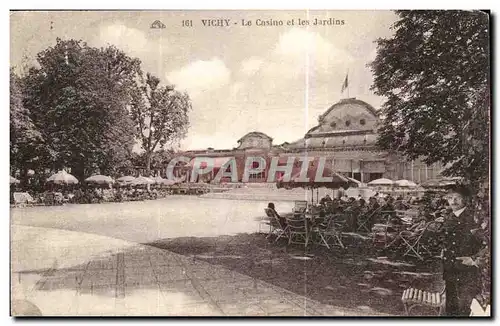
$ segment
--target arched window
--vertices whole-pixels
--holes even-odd
[[[347,127],[350,126],[351,122],[350,120],[346,120],[345,123],[345,124]]]
[[[361,125],[365,125],[366,123],[365,119],[360,119],[360,123]]]

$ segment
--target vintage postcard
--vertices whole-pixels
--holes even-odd
[[[242,316],[349,317],[436,316],[490,316],[490,245],[490,17],[488,11],[432,10],[423,11],[247,10],[84,11],[10,11],[10,305],[11,316]]]

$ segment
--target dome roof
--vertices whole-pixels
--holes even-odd
[[[238,142],[242,142],[242,140],[248,137],[256,137],[265,138],[271,141],[273,140],[272,138],[265,134],[261,132],[253,131],[255,132],[250,132],[245,135],[238,140]]]
[[[322,120],[333,110],[347,104],[354,104],[362,106],[366,108],[368,112],[370,112],[373,116],[378,118],[379,116],[379,111],[369,104],[361,100],[359,100],[355,98],[350,98],[348,99],[343,99],[336,103],[331,106],[326,112],[321,115],[320,114],[319,120],[321,121]]]

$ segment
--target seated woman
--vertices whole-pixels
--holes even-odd
[[[267,208],[273,211],[274,215],[279,219],[281,225],[284,226],[286,225],[286,219],[280,216],[276,210],[275,207],[274,203],[270,202],[272,203],[268,203],[268,207]]]

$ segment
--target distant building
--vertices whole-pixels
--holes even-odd
[[[335,171],[363,182],[368,182],[382,177],[395,180],[406,179],[419,183],[435,177],[443,167],[439,165],[428,166],[419,161],[405,161],[400,155],[379,149],[376,145],[377,131],[381,121],[378,111],[366,102],[353,98],[341,100],[333,105],[323,114],[319,117],[318,125],[308,131],[303,138],[293,142],[276,145],[272,144],[273,139],[264,133],[258,132],[250,132],[238,140],[239,146],[232,149],[214,149],[185,151],[181,154],[193,158],[202,156],[215,158],[215,167],[214,172],[206,177],[208,182],[217,172],[219,168],[231,157],[236,157],[239,181],[243,176],[244,166],[247,156],[259,156],[266,157],[268,165],[272,157],[280,157],[280,164],[285,164],[287,156],[300,156],[305,152],[310,157],[326,157]],[[268,178],[265,171],[249,180],[253,182],[263,182]]]

